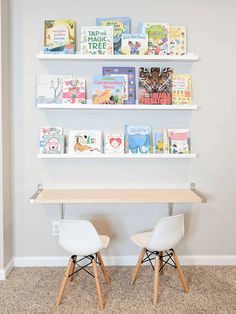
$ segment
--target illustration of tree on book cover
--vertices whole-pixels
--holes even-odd
[[[74,54],[75,52],[75,21],[71,20],[47,20],[46,19],[45,24],[44,49],[44,53],[49,54]]]
[[[141,67],[139,70],[139,103],[141,104],[166,105],[170,105],[172,102],[172,75],[173,71],[172,68],[166,67],[162,68],[156,67]]]

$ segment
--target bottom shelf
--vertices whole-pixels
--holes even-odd
[[[193,159],[197,157],[196,154],[192,153],[188,154],[104,154],[85,153],[77,155],[71,154],[38,154],[37,157],[41,159]]]

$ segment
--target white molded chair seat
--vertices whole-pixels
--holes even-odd
[[[142,248],[146,248],[150,240],[152,233],[152,231],[147,232],[139,233],[138,233],[131,236],[131,240],[140,247]]]

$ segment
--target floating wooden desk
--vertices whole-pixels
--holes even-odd
[[[67,204],[104,203],[168,203],[169,209],[169,214],[172,215],[173,209],[173,203],[201,203],[206,202],[206,199],[197,192],[195,188],[187,189],[97,189],[59,190],[48,189],[44,191],[40,185],[38,191],[34,194],[30,200],[31,204],[62,204],[62,219],[64,215],[63,210],[63,204]]]

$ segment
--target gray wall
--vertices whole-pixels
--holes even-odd
[[[178,249],[180,255],[223,255],[236,254],[235,240],[235,181],[236,167],[233,140],[235,129],[235,44],[232,31],[236,26],[235,14],[236,2],[232,0],[167,1],[128,1],[122,0],[111,6],[111,1],[101,1],[99,6],[97,1],[57,0],[48,1],[12,0],[12,44],[13,80],[12,84],[13,106],[12,121],[13,143],[12,148],[13,160],[14,226],[14,255],[18,257],[27,256],[54,256],[65,255],[64,251],[58,247],[56,238],[51,235],[51,221],[60,218],[57,205],[38,206],[29,204],[29,198],[35,192],[37,183],[43,182],[45,187],[61,188],[80,187],[186,187],[191,182],[195,182],[197,186],[208,198],[208,204],[182,205],[175,206],[175,212],[184,212],[186,216],[186,236]],[[99,73],[102,65],[129,65],[129,63],[120,63],[43,62],[36,59],[36,55],[43,47],[43,23],[45,19],[61,18],[76,19],[78,28],[82,25],[95,25],[95,17],[112,16],[130,16],[132,31],[136,32],[140,21],[156,21],[187,25],[188,29],[188,50],[200,55],[201,61],[193,64],[171,63],[177,73],[191,73],[193,77],[193,89],[194,103],[200,106],[200,110],[191,112],[147,112],[99,111],[41,110],[35,108],[35,74],[63,74],[78,73],[86,78],[89,86],[92,74]],[[36,157],[39,144],[39,128],[44,125],[63,126],[65,131],[78,128],[122,129],[124,124],[143,123],[157,127],[190,128],[193,151],[199,153],[199,158],[191,160],[40,160]],[[132,233],[151,228],[157,219],[167,214],[167,205],[104,205],[67,205],[66,217],[75,218],[90,218],[100,232],[108,233],[113,240],[105,255],[136,255],[139,251],[129,240]],[[156,63],[131,63],[136,66],[147,65],[160,65]],[[87,93],[91,96],[90,86]]]

